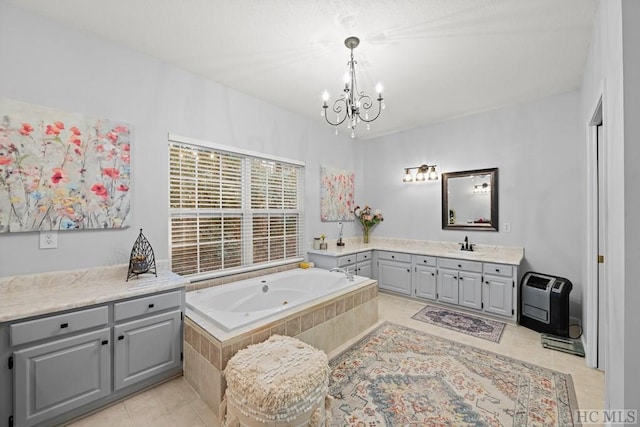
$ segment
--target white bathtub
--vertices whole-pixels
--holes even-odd
[[[231,283],[187,293],[186,298],[186,304],[188,309],[205,318],[226,332],[230,332],[252,323],[295,308],[313,301],[348,289],[370,279],[355,275],[353,281],[349,281],[343,273],[313,268],[313,269],[296,269]]]

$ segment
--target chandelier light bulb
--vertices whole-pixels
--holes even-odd
[[[383,88],[383,86],[379,81],[376,86],[376,92],[380,95],[381,95]]]
[[[328,91],[325,90],[322,95],[322,98],[325,103],[329,100],[329,95]]]
[[[355,130],[352,130],[351,134],[351,138],[355,138]]]
[[[413,182],[414,179],[412,174],[411,173],[409,168],[405,169],[405,175],[403,179],[403,182]]]

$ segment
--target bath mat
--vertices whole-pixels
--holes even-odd
[[[427,305],[411,318],[421,321],[473,336],[494,342],[499,343],[506,325],[502,322],[486,319],[441,307]]]
[[[388,322],[384,323],[330,362],[331,371],[329,392],[334,398],[332,410],[333,425],[352,426],[408,426],[412,425],[439,426],[574,426],[573,416],[578,408],[571,376],[470,346],[461,344]]]

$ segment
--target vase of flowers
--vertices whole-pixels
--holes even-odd
[[[373,211],[370,207],[365,205],[363,208],[356,206],[353,212],[355,216],[361,224],[363,229],[363,243],[369,243],[369,237],[371,229],[381,222],[383,221],[383,216],[381,211],[377,209]]]

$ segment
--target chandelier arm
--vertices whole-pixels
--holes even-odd
[[[374,121],[380,116],[382,108],[381,109],[383,99],[382,98],[378,98],[378,109],[377,113],[374,117],[370,119],[366,119],[359,114],[361,113],[358,113],[358,116],[360,120],[366,123],[369,123]]]
[[[342,111],[343,107],[339,104],[344,103],[345,107],[347,111],[342,119],[334,123],[329,120],[327,112],[329,106],[322,106],[325,110],[325,114],[324,114],[326,122],[333,126],[338,126],[344,122],[349,116],[348,111],[348,104],[346,99],[341,98],[336,100],[333,104],[332,111],[336,113],[339,118],[339,115]]]

